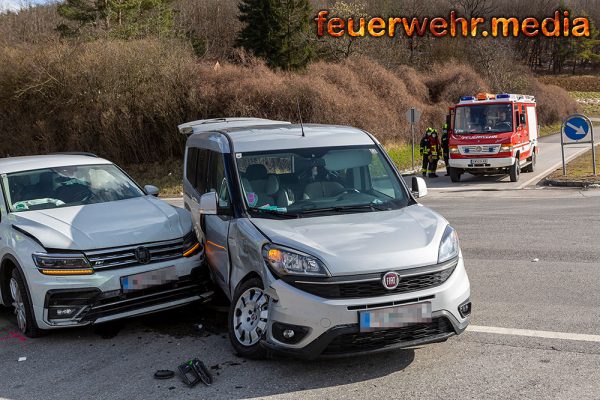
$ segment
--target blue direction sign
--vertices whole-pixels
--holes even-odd
[[[581,116],[575,115],[569,117],[564,124],[564,134],[570,139],[574,141],[580,141],[586,138],[591,131],[591,127],[588,120]]]

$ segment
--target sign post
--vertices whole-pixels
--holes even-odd
[[[421,111],[413,107],[409,109],[406,113],[406,117],[408,122],[411,126],[411,136],[412,158],[411,156],[412,164],[412,170],[415,171],[415,126],[419,120],[421,115]]]
[[[591,144],[592,150],[592,162],[593,174],[595,177],[597,173],[596,169],[595,146],[593,127],[593,125],[590,120],[585,115],[575,114],[566,118],[563,122],[561,129],[561,148],[563,167],[563,176],[566,176],[566,167],[564,147],[570,145],[587,144]]]

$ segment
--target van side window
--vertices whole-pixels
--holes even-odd
[[[187,151],[186,168],[186,178],[188,181],[196,190],[200,195],[206,193],[207,167],[209,155],[209,150],[190,147]]]
[[[225,175],[225,166],[223,154],[214,151],[210,151],[210,156],[209,165],[206,169],[208,172],[207,186],[205,192],[213,191],[217,193],[218,197],[218,213],[226,215],[230,213],[231,205],[227,179]]]

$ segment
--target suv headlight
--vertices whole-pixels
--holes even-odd
[[[82,254],[59,254],[33,253],[32,257],[35,264],[40,270],[41,273],[48,275],[86,275],[93,274],[94,272],[85,256]]]
[[[329,273],[321,261],[312,256],[289,249],[273,245],[266,245],[263,249],[263,257],[268,264],[277,274],[282,275],[320,276],[329,276]]]
[[[445,230],[439,247],[438,259],[438,263],[442,263],[458,256],[460,251],[458,236],[456,232],[452,227],[448,225]]]

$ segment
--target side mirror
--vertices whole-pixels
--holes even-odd
[[[209,192],[204,194],[200,197],[199,208],[199,213],[206,215],[217,215],[217,196],[216,192]]]
[[[420,177],[413,177],[412,180],[412,191],[413,195],[417,198],[425,197],[428,193],[428,191],[426,183],[424,179]]]
[[[157,197],[160,191],[158,187],[151,185],[145,185],[144,188],[145,192],[149,195]]]

